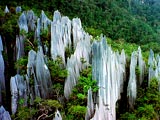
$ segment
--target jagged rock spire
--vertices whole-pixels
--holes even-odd
[[[127,90],[127,95],[129,98],[129,103],[130,107],[132,107],[133,108],[137,94],[137,82],[136,73],[137,59],[137,53],[138,52],[134,51],[131,56],[130,70],[130,74]]]
[[[9,10],[7,6],[6,5],[4,12],[5,13],[9,13]]]
[[[68,99],[70,94],[71,94],[72,90],[72,88],[76,85],[78,81],[78,77],[80,76],[80,72],[84,69],[89,65],[89,58],[91,50],[90,40],[90,36],[89,35],[85,33],[86,34],[81,34],[83,35],[83,39],[77,43],[77,45],[75,51],[73,55],[71,55],[71,57],[67,59],[67,64],[66,68],[67,68],[69,74],[68,75],[65,81],[64,94],[67,99]],[[87,62],[83,63],[81,59],[83,59]]]
[[[1,35],[0,36],[0,104],[2,101],[2,92],[4,92],[6,87],[5,86],[5,82],[4,69],[5,71],[4,61],[2,53],[3,49],[3,45]]]
[[[87,104],[87,111],[85,116],[85,120],[89,120],[94,114],[94,106],[92,94],[92,90],[91,87],[88,91]]]
[[[0,109],[0,120],[11,120],[11,118],[8,111],[7,112],[3,106],[1,106]]]
[[[19,17],[18,24],[21,32],[23,30],[27,33],[28,33],[28,29],[27,20],[25,13],[23,12],[21,16]]]
[[[99,103],[97,107],[96,108],[95,116],[94,116],[93,120],[115,120],[116,118],[116,113],[115,109],[117,100],[120,98],[121,89],[123,89],[119,87],[122,87],[123,81],[125,77],[124,72],[125,74],[125,61],[126,63],[124,51],[123,50],[121,56],[117,51],[116,53],[112,51],[111,47],[107,45],[105,37],[101,36],[100,41],[101,42],[95,41],[93,42],[92,47],[92,55],[93,53],[92,60],[92,71],[93,79],[96,80],[99,88],[98,93],[98,101],[95,103]]]
[[[61,17],[60,13],[57,11],[55,11],[54,15],[54,19],[52,23],[51,24],[51,56],[54,61],[58,55],[59,56],[62,57],[63,63],[66,64],[65,61],[65,49],[70,49],[71,51],[71,22],[68,17]]]
[[[10,82],[11,96],[11,108],[12,114],[15,114],[17,110],[18,106],[18,100],[23,99],[24,101],[24,105],[27,105],[27,91],[26,80],[25,82],[24,77],[18,74],[16,75],[12,77],[11,76]]]
[[[150,86],[150,83],[153,78],[157,78],[158,82],[158,86],[159,88],[158,88],[160,92],[160,76],[159,77],[160,73],[160,56],[159,55],[155,56],[157,57],[155,58],[153,50],[150,50],[149,59],[148,60],[149,70],[149,74],[148,72],[149,76],[148,81],[148,86]]]
[[[16,9],[16,13],[18,13],[22,11],[22,10],[21,6],[17,6]]]

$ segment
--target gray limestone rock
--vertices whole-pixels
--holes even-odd
[[[87,111],[85,116],[85,120],[90,120],[90,119],[94,114],[94,105],[92,95],[92,91],[91,87],[88,91],[87,104]]]
[[[97,103],[99,107],[96,107],[95,118],[94,116],[93,120],[115,120],[116,118],[116,113],[115,109],[117,100],[121,98],[120,94],[122,91],[123,83],[125,79],[125,66],[126,60],[125,55],[123,50],[120,56],[118,52],[114,53],[109,45],[107,45],[105,37],[101,36],[100,38],[100,42],[96,41],[93,42],[92,47],[92,76],[93,78],[91,79],[97,80],[97,84],[99,88],[97,98],[98,101],[95,103]]]
[[[42,10],[40,18],[40,22],[41,30],[48,30],[48,26],[51,24],[51,20],[46,16],[43,10]]]
[[[37,18],[32,10],[28,10],[30,11],[27,11],[26,18],[27,19],[28,31],[35,31],[36,27],[36,24]]]
[[[5,79],[4,72],[5,68],[4,61],[2,53],[3,49],[3,45],[1,35],[0,37],[0,104],[2,101],[2,92],[5,92],[5,87],[6,89],[5,84]]]
[[[57,56],[60,56],[62,58],[64,65],[66,64],[65,61],[66,61],[65,58],[65,50],[67,49],[71,50],[71,22],[68,17],[61,17],[60,13],[57,11],[55,11],[54,14],[54,18],[52,23],[51,24],[51,55],[53,60],[55,60]]]
[[[11,120],[11,118],[9,112],[5,110],[5,109],[2,105],[0,108],[0,120]]]
[[[55,113],[55,118],[52,119],[54,120],[62,120],[62,118],[60,112],[57,110]]]
[[[12,114],[15,114],[17,110],[18,104],[18,100],[24,100],[24,103],[22,104],[27,105],[27,90],[26,81],[25,81],[23,76],[21,76],[18,74],[13,77],[11,77],[10,82],[11,96],[11,108]]]
[[[127,90],[127,95],[129,98],[129,104],[132,109],[133,107],[134,106],[137,94],[137,81],[136,74],[137,60],[137,55],[138,57],[137,51],[133,51],[135,52],[132,52],[131,58],[130,69],[130,73],[128,85]]]
[[[9,13],[10,12],[7,6],[6,5],[4,12],[5,13]]]
[[[16,9],[16,13],[18,13],[22,11],[22,10],[21,6],[17,6]]]
[[[48,98],[49,96],[50,91],[52,83],[51,80],[51,78],[49,70],[46,64],[45,65],[43,50],[42,52],[42,47],[40,46],[38,51],[37,54],[35,64],[36,68],[35,72],[36,74],[37,82],[35,82],[35,87],[39,89],[41,99],[42,98]]]
[[[25,13],[23,12],[21,16],[19,17],[18,24],[21,32],[23,30],[27,33],[28,33],[28,29],[27,20]]]

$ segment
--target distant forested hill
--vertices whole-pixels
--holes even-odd
[[[22,5],[23,9],[29,8],[42,10],[48,11],[49,14],[53,14],[53,11],[57,10],[57,9],[63,14],[70,17],[70,18],[77,17],[81,18],[83,25],[88,32],[94,36],[96,36],[102,33],[111,38],[114,40],[123,39],[128,42],[140,44],[148,44],[151,42],[158,42],[159,44],[160,38],[160,34],[159,36],[160,30],[160,2],[157,0],[37,0],[39,1],[31,0],[21,0],[21,3],[17,0],[9,1],[11,0],[6,0],[0,3],[4,8],[4,5],[6,5],[14,7],[18,5]]]

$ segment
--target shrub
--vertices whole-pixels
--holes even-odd
[[[78,106],[71,106],[68,110],[68,114],[70,114],[69,117],[75,120],[84,120],[85,115],[86,111],[86,107],[84,106],[76,105]]]

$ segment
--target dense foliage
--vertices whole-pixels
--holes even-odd
[[[54,11],[58,9],[60,12],[72,18],[77,17],[81,18],[82,22],[84,25],[86,30],[95,36],[102,32],[104,34],[108,37],[112,38],[114,40],[119,39],[123,39],[129,42],[141,44],[145,44],[147,42],[159,42],[159,17],[159,6],[159,2],[154,2],[154,0],[146,0],[144,4],[137,0],[42,0],[38,1],[30,0],[32,1],[24,0],[20,2],[16,0],[12,1],[6,0],[1,4],[11,6],[22,5],[23,9],[27,9],[29,7],[28,6],[33,9],[36,9],[48,11],[48,14],[53,14]],[[149,1],[153,1],[153,3],[151,2],[147,2]],[[93,31],[96,30],[96,32]]]
[[[102,33],[108,37],[107,41],[112,47],[115,51],[125,49],[126,54],[130,56],[132,51],[137,50],[138,46],[140,45],[142,49],[145,60],[147,62],[149,48],[152,48],[156,53],[160,52],[159,44],[160,34],[160,15],[159,8],[160,2],[153,0],[144,0],[144,3],[137,0],[37,0],[39,1],[31,0],[20,0],[22,1],[14,0],[6,0],[0,3],[0,34],[7,39],[3,43],[9,45],[8,50],[12,52],[13,48],[15,44],[15,36],[19,33],[23,35],[23,31],[19,32],[17,21],[19,14],[15,14],[15,7],[18,5],[22,5],[23,10],[33,9],[39,16],[41,8],[46,11],[48,17],[52,16],[53,12],[58,9],[61,13],[71,18],[76,17],[80,17],[85,30],[91,34],[94,38],[98,37]],[[25,119],[38,118],[49,119],[53,118],[54,114],[53,114],[57,109],[61,110],[62,115],[63,119],[69,120],[73,119],[78,120],[83,120],[86,112],[87,98],[87,89],[92,88],[93,92],[96,93],[98,89],[96,85],[96,81],[92,79],[91,70],[91,66],[83,71],[82,72],[78,83],[75,87],[68,101],[62,99],[60,104],[58,100],[64,97],[63,93],[64,87],[64,81],[68,74],[62,63],[61,58],[58,57],[56,61],[51,61],[49,57],[47,64],[51,73],[52,82],[54,83],[52,87],[52,99],[43,100],[37,97],[33,105],[29,106],[23,106],[23,100],[19,101],[20,106],[15,116],[12,117],[15,119]],[[159,93],[157,89],[157,81],[153,79],[150,87],[140,88],[138,92],[138,96],[134,110],[125,112],[127,113],[121,115],[121,119],[129,119],[133,120],[138,119],[142,120],[157,119],[160,109],[160,97]],[[35,33],[28,33],[25,42],[25,54],[26,56],[18,60],[14,65],[15,69],[21,70],[20,74],[24,75],[26,71],[27,57],[28,51],[32,49],[37,50],[37,44],[33,38]],[[50,47],[49,45],[50,41],[50,35],[49,31],[42,31],[41,36],[43,43]],[[4,5],[8,5],[12,14],[4,14]],[[66,57],[73,53],[73,51],[69,51],[66,47]],[[10,55],[6,55],[5,59],[12,60],[14,57]],[[31,81],[30,85],[34,84],[32,79]],[[9,66],[11,66],[12,61],[10,61]]]
[[[144,88],[139,88],[138,93],[137,99],[136,100],[136,104],[134,110],[131,111],[121,115],[121,119],[124,120],[129,120],[127,119],[136,120],[155,120],[159,119],[160,113],[160,93],[158,89],[158,80],[155,78],[154,77],[151,81],[150,87]]]

